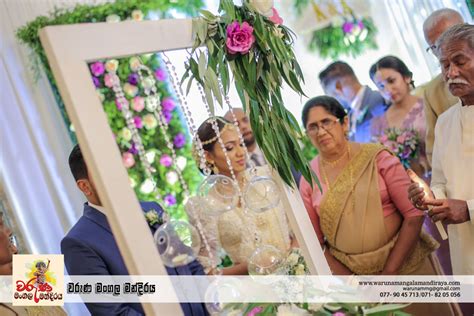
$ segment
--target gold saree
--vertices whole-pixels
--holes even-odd
[[[320,223],[322,231],[327,240],[331,254],[354,273],[361,275],[373,275],[382,272],[388,257],[398,238],[398,234],[391,239],[386,232],[378,181],[378,170],[375,157],[386,148],[376,144],[362,144],[361,149],[352,159],[337,178],[335,182],[325,194],[320,206]],[[413,251],[403,265],[400,271],[400,275],[431,275],[440,274],[439,265],[432,253],[439,245],[432,237],[422,230],[419,239]],[[424,303],[411,305],[403,311],[416,315],[458,315],[458,309],[457,304],[440,304]]]
[[[331,189],[327,191],[321,203],[320,210],[321,228],[328,241],[331,253],[354,273],[368,275],[380,273],[383,269],[391,250],[395,244],[398,236],[389,239],[385,227],[378,182],[378,171],[376,163],[376,155],[384,150],[382,146],[374,144],[364,144],[337,178]],[[422,231],[418,242],[414,250],[401,269],[400,274],[410,274],[419,268],[427,257],[438,247],[438,243],[430,236]],[[350,203],[354,198],[351,194],[355,195],[355,203]],[[351,168],[353,173],[350,177]]]

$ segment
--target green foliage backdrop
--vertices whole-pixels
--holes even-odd
[[[157,200],[157,192],[165,199],[160,202],[173,218],[181,218],[185,217],[183,207],[184,191],[177,179],[177,175],[170,162],[171,154],[166,144],[159,128],[146,109],[137,110],[140,106],[134,107],[134,98],[146,97],[137,76],[130,67],[131,58],[123,58],[118,60],[117,74],[120,78],[126,96],[129,101],[135,117],[136,127],[140,126],[139,133],[152,166],[157,170],[153,177],[157,184],[157,188],[150,191],[145,182],[146,177],[143,169],[126,127],[126,122],[117,106],[114,93],[105,83],[105,70],[100,71],[107,61],[99,61],[90,64],[92,78],[102,101],[111,128],[116,137],[117,143],[124,158],[124,163],[128,168],[130,182],[140,200]],[[175,1],[161,0],[117,0],[116,2],[93,6],[79,4],[71,10],[57,9],[48,16],[41,16],[17,30],[17,36],[21,42],[27,45],[32,51],[33,68],[37,76],[40,69],[44,71],[51,84],[53,92],[66,124],[70,127],[70,122],[46,56],[38,35],[38,30],[46,26],[54,25],[99,22],[103,22],[112,18],[116,20],[123,20],[130,19],[133,14],[146,16],[151,13],[161,18],[169,17],[172,10],[191,16],[195,15],[203,5],[202,0],[179,0]],[[176,105],[167,80],[167,74],[157,54],[138,56],[142,63],[149,67],[154,73],[157,80],[157,88],[163,106],[167,107],[166,114],[169,125],[168,135],[175,145],[176,153],[179,158],[184,178],[191,191],[194,191],[201,178],[192,158],[190,146],[190,141],[186,126],[183,121],[181,112]],[[71,138],[75,141],[74,130],[70,128]]]

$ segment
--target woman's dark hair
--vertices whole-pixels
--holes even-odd
[[[375,74],[378,70],[383,68],[388,69],[393,69],[399,73],[405,78],[407,77],[411,79],[410,84],[414,89],[414,81],[412,80],[413,74],[402,60],[397,57],[393,56],[385,56],[377,61],[376,63],[372,65],[369,71],[370,78],[374,81]]]
[[[327,96],[317,96],[307,101],[304,106],[302,112],[302,118],[303,126],[306,128],[309,113],[311,109],[318,106],[323,108],[329,113],[334,116],[338,118],[341,123],[342,123],[347,114],[344,108],[335,98]]]
[[[218,140],[216,133],[213,127],[212,118],[208,118],[207,120],[202,123],[199,127],[197,131],[197,135],[203,145],[203,149],[206,151],[212,151],[214,147]],[[224,118],[219,116],[215,116],[214,118],[220,131],[222,131],[224,127],[228,124],[232,124]]]

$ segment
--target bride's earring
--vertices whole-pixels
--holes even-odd
[[[219,171],[214,161],[210,162],[209,161],[207,162],[209,167],[212,171],[213,174],[218,174],[219,172]]]

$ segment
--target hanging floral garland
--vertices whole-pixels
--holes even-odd
[[[245,0],[241,6],[237,6],[230,0],[221,0],[219,7],[220,15],[215,15],[207,11],[202,11],[203,18],[194,20],[193,29],[196,38],[182,82],[188,80],[187,91],[195,80],[202,88],[212,113],[214,111],[214,99],[222,106],[224,97],[228,95],[230,84],[233,81],[244,108],[248,113],[256,140],[269,163],[276,169],[287,184],[293,185],[294,181],[291,171],[291,166],[300,172],[304,177],[311,181],[311,171],[298,143],[298,138],[303,135],[296,119],[284,106],[281,90],[284,83],[300,95],[304,94],[300,85],[304,81],[302,72],[293,52],[294,33],[282,24],[284,22],[273,7],[273,1]],[[200,49],[201,46],[206,46],[204,50]]]
[[[307,9],[312,8],[317,22],[326,21],[328,25],[312,32],[308,45],[309,50],[318,53],[322,57],[336,59],[343,55],[357,57],[369,49],[377,49],[376,37],[377,29],[373,21],[370,17],[359,17],[355,14],[353,9],[343,0],[339,3],[342,9],[338,10],[333,3],[327,3],[327,12],[323,12],[323,8],[314,1],[304,0],[295,0],[294,5],[296,12],[300,15]]]

